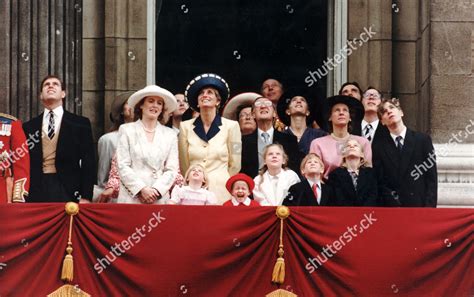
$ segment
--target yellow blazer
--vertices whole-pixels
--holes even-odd
[[[196,119],[181,122],[179,136],[179,156],[181,172],[185,174],[190,165],[197,164],[201,164],[206,170],[208,177],[208,189],[215,194],[219,206],[232,197],[225,187],[225,184],[229,177],[239,172],[241,165],[241,134],[238,122],[221,118],[221,125],[218,127],[219,131],[208,141],[201,139],[194,130]]]

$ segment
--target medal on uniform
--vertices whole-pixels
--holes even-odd
[[[12,135],[11,134],[11,130],[12,126],[9,124],[4,126],[7,126],[5,127],[6,133],[5,135],[8,136]]]

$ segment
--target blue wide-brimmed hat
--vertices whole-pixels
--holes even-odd
[[[219,92],[221,99],[220,105],[223,106],[229,97],[230,91],[229,87],[226,81],[221,77],[215,74],[211,73],[205,73],[198,76],[191,80],[186,88],[185,92],[185,96],[189,104],[194,110],[198,111],[198,96],[200,91],[205,87],[211,87],[215,89]]]

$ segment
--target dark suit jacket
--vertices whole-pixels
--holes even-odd
[[[387,137],[390,139],[391,139],[389,131],[386,126],[382,125],[381,121],[380,120],[376,130],[374,134],[374,137],[372,141],[371,147],[373,148],[378,142],[383,141],[383,139]]]
[[[391,137],[384,138],[373,146],[373,161],[375,169],[379,178],[379,196],[382,200],[380,201],[382,205],[387,206],[397,205],[415,207],[436,207],[437,203],[437,169],[433,145],[430,137],[423,133],[417,132],[407,129],[402,152],[400,153]]]
[[[242,136],[242,159],[241,172],[246,174],[253,178],[258,175],[258,139],[257,130],[251,134]],[[289,159],[288,163],[288,167],[296,173],[300,172],[299,168],[302,157],[298,145],[297,138],[293,135],[287,134],[274,130],[273,143],[278,143],[282,145]]]
[[[93,192],[93,188],[96,178],[96,172],[95,151],[93,143],[91,125],[89,119],[64,111],[58,138],[55,163],[57,174],[61,182],[69,197],[65,197],[61,201],[73,201],[77,202],[78,198],[92,199]],[[59,202],[57,197],[44,197],[41,192],[41,187],[43,175],[42,164],[43,166],[43,156],[41,134],[43,113],[38,116],[24,123],[23,127],[26,135],[39,133],[40,142],[31,148],[30,154],[31,181],[28,202]]]
[[[378,195],[377,186],[377,180],[373,168],[367,167],[361,167],[359,170],[359,175],[357,181],[357,188],[355,189],[353,185],[352,178],[347,169],[343,167],[339,167],[331,172],[328,177],[328,184],[331,185],[334,190],[335,198],[335,204],[339,206],[377,206]]]
[[[328,184],[321,183],[321,201],[318,205],[318,203],[308,181],[304,179],[300,182],[295,184],[290,187],[288,193],[283,202],[283,205],[288,206],[329,206],[334,205],[334,196],[332,188]]]

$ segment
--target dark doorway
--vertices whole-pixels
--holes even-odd
[[[232,95],[246,91],[258,91],[264,79],[271,77],[281,80],[286,89],[294,88],[303,89],[318,98],[326,97],[326,78],[322,79],[309,88],[305,80],[309,71],[315,71],[327,56],[327,0],[282,1],[278,0],[251,1],[247,0],[189,0],[187,1],[162,1],[158,4],[156,46],[156,83],[174,92],[183,92],[188,82],[198,74],[212,72],[222,76],[229,84]]]

